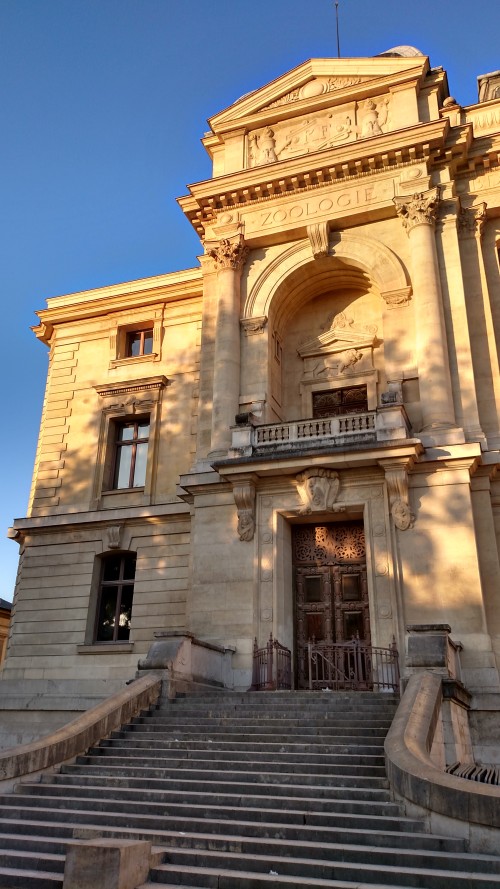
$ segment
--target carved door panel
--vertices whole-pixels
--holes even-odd
[[[295,624],[297,684],[299,688],[308,688],[308,641],[327,646],[337,643],[350,642],[354,638],[370,643],[370,626],[363,526],[361,522],[350,522],[340,524],[295,526],[292,533],[295,586]]]

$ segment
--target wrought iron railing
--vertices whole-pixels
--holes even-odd
[[[307,674],[310,689],[355,690],[392,691],[399,692],[399,660],[395,639],[389,648],[376,648],[354,639],[351,643],[333,644],[309,642],[307,647],[308,667]]]
[[[289,649],[279,643],[277,639],[273,639],[272,632],[265,647],[259,649],[256,638],[254,642],[252,681],[251,691],[262,691],[283,689],[288,691],[291,687],[291,653]]]

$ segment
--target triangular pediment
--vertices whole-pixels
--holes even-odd
[[[301,358],[308,358],[327,353],[339,352],[349,349],[361,349],[375,346],[378,342],[376,334],[377,330],[376,326],[356,324],[352,319],[343,312],[334,317],[328,330],[302,344],[297,351]]]
[[[398,78],[411,71],[420,77],[428,68],[427,56],[417,56],[412,58],[395,58],[383,57],[348,59],[315,59],[309,60],[264,86],[242,97],[226,109],[209,119],[209,123],[214,133],[225,131],[265,119],[281,119],[286,113],[298,114],[304,108],[323,104],[327,101],[345,101],[350,92],[366,92],[367,87],[377,86],[378,81],[397,82]]]

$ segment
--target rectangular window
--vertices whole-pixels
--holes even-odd
[[[357,413],[365,413],[368,409],[368,405],[367,388],[365,384],[361,386],[357,386],[313,392],[313,417],[316,419],[326,417]]]
[[[135,357],[152,354],[153,350],[153,327],[141,330],[135,330],[127,332],[126,337],[126,342],[125,353],[126,357]]]
[[[116,423],[115,461],[113,488],[117,490],[144,486],[146,478],[147,459],[150,425],[148,418],[129,422]]]
[[[136,563],[136,553],[125,553],[107,556],[103,559],[100,584],[95,636],[95,642],[105,642],[128,641],[130,632]]]

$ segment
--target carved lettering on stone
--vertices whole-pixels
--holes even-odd
[[[300,474],[295,478],[295,484],[301,501],[300,514],[307,514],[318,511],[332,511],[337,498],[340,485],[340,479],[337,472],[321,468],[311,468]]]

